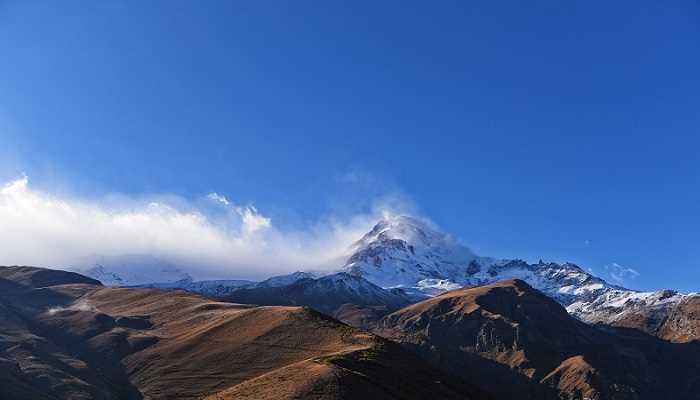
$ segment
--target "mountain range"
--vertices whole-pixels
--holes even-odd
[[[451,290],[402,307],[383,316],[360,330],[307,306],[257,305],[218,301],[185,290],[105,287],[98,281],[76,273],[32,267],[0,266],[0,399],[48,399],[221,399],[447,399],[598,400],[699,399],[700,342],[696,340],[666,340],[632,328],[588,324],[572,316],[559,302],[517,278],[476,287]],[[339,274],[327,278],[302,278],[296,283],[320,281],[361,293],[362,287],[351,284],[363,278]]]
[[[585,322],[637,328],[651,334],[674,340],[690,340],[699,338],[700,317],[686,311],[696,309],[700,301],[699,294],[682,294],[672,290],[640,292],[609,283],[573,263],[540,262],[533,264],[517,259],[502,259],[480,256],[425,221],[407,216],[389,216],[380,220],[369,232],[350,245],[345,263],[333,271],[322,274],[315,272],[301,272],[270,278],[262,282],[227,280],[195,282],[186,272],[170,264],[147,260],[151,268],[129,268],[125,278],[118,273],[125,261],[120,259],[111,269],[104,261],[84,270],[85,274],[110,285],[170,288],[179,288],[232,301],[251,302],[262,304],[285,304],[308,305],[349,322],[340,311],[341,305],[352,304],[352,316],[362,315],[360,326],[404,304],[417,301],[454,289],[481,286],[509,279],[520,279],[560,303],[571,315]],[[144,276],[144,270],[154,273],[150,280]],[[131,265],[145,264],[132,261]],[[128,272],[136,270],[138,274]]]
[[[343,324],[323,314],[305,307],[256,306],[214,301],[185,291],[139,288],[108,288],[93,279],[75,273],[38,268],[13,266],[0,268],[0,399],[24,400],[89,399],[139,400],[144,399],[355,399],[359,398],[426,399],[433,397],[448,399],[492,399],[480,389],[433,367],[399,344]]]
[[[676,344],[633,329],[592,326],[574,318],[558,303],[521,280],[508,280],[473,288],[458,289],[406,307],[383,318],[374,329],[375,333],[404,345],[442,369],[452,371],[467,382],[476,383],[501,399],[700,399],[697,391],[700,381],[694,372],[700,365],[700,342]]]
[[[258,281],[232,279],[195,281],[185,268],[148,256],[102,258],[96,263],[78,268],[82,273],[18,266],[0,267],[0,399],[346,399],[369,398],[387,399],[602,400],[700,399],[700,295],[673,291],[640,292],[611,284],[574,263],[536,262],[479,256],[427,222],[403,215],[381,219],[370,231],[349,246],[347,257],[334,271],[299,271]]]

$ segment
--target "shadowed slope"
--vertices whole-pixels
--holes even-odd
[[[300,362],[247,381],[211,396],[208,400],[253,399],[411,399],[445,399],[488,398],[485,394],[455,379],[447,377],[441,372],[429,367],[422,361],[402,349],[396,344],[386,341],[380,341],[370,348],[326,356]]]
[[[270,286],[263,285],[237,290],[226,296],[224,300],[240,303],[263,305],[293,305],[308,306],[354,326],[364,328],[377,321],[383,316],[404,306],[411,302],[408,296],[400,289],[387,290],[377,286],[362,278],[345,273],[339,273],[315,279],[311,278],[303,278],[286,285]]]
[[[684,398],[700,389],[691,372],[699,367],[697,346],[680,347],[637,332],[600,330],[570,317],[560,305],[522,281],[512,280],[472,289],[459,289],[407,307],[385,317],[379,324],[377,333],[404,344],[437,365],[462,376],[469,382],[478,382],[504,398],[539,399],[549,398],[632,399]]]
[[[0,267],[0,279],[2,279],[13,282],[18,285],[28,288],[37,288],[67,284],[81,284],[102,285],[99,281],[76,273],[65,271],[40,268],[25,266],[12,266],[8,267]]]
[[[72,325],[76,332],[99,331],[99,321],[105,321],[95,313],[87,311],[78,317],[69,309],[76,299],[99,288],[99,282],[72,273],[27,267],[0,267],[0,365],[0,398],[23,399],[140,399],[141,395],[127,380],[123,368],[117,364],[109,366],[103,365],[101,356],[85,351],[82,341],[68,330],[51,328],[42,322],[47,316],[63,314],[76,319],[76,324]]]

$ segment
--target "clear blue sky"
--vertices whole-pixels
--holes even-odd
[[[600,273],[611,262],[635,268],[641,275],[627,285],[637,288],[669,287],[700,291],[700,4],[696,1],[635,1],[539,1],[347,2],[267,1],[0,2],[0,177],[4,182],[26,172],[34,184],[46,187],[69,181],[73,191],[86,196],[115,191],[129,194],[174,193],[187,197],[215,191],[258,207],[279,220],[295,223],[330,213],[342,203],[358,208],[383,191],[400,191],[443,228],[483,254],[576,261]]]

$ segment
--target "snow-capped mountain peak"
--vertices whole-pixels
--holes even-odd
[[[596,277],[573,263],[544,263],[530,264],[523,260],[502,260],[486,257],[481,257],[426,222],[408,216],[392,216],[381,220],[353,246],[354,252],[349,256],[343,271],[360,276],[382,287],[400,287],[417,289],[430,294],[461,286],[478,286],[505,279],[521,279],[567,305],[584,298],[596,297],[603,288],[617,288]]]
[[[380,221],[352,247],[353,252],[342,269],[352,275],[360,276],[377,285],[386,288],[399,287],[415,295],[433,295],[462,286],[481,286],[508,279],[520,279],[558,301],[572,314],[586,321],[599,321],[608,322],[623,318],[629,313],[644,310],[657,310],[662,317],[672,307],[692,295],[683,295],[671,291],[639,292],[611,284],[573,263],[547,263],[542,261],[532,264],[520,259],[502,260],[479,256],[429,224],[411,217],[393,216]]]
[[[354,246],[361,246],[377,240],[388,240],[395,239],[410,242],[415,245],[434,246],[447,240],[447,236],[431,226],[431,224],[413,217],[398,215],[393,216],[386,216],[375,225],[372,230],[363,236]]]
[[[476,255],[468,248],[459,244],[427,223],[411,217],[403,216],[391,216],[381,220],[371,230],[352,246],[352,254],[342,269],[351,274],[361,276],[376,284],[384,287],[405,286],[414,286],[419,281],[426,279],[449,279],[456,282],[464,278],[464,268],[468,263],[477,259]]]

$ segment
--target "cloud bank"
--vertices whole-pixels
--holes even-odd
[[[27,178],[23,177],[0,187],[0,265],[30,265],[72,269],[86,265],[98,257],[115,257],[129,255],[150,255],[181,266],[196,279],[231,278],[257,278],[304,269],[331,269],[340,267],[350,245],[364,234],[384,215],[394,213],[392,209],[379,206],[366,213],[342,218],[329,217],[301,229],[285,229],[276,226],[271,218],[260,213],[255,207],[239,205],[219,193],[211,193],[198,201],[187,201],[171,197],[166,200],[143,200],[126,197],[108,200],[87,200],[54,195],[31,188]]]

